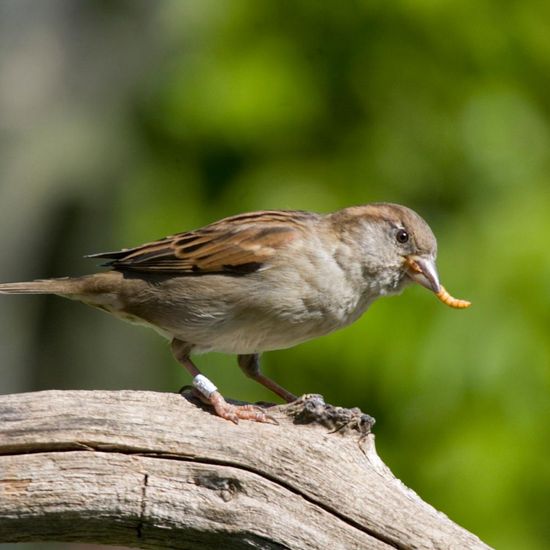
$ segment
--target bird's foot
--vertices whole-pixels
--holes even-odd
[[[237,424],[241,420],[249,420],[262,423],[267,423],[278,424],[278,422],[261,408],[257,406],[248,404],[246,405],[235,405],[227,402],[219,392],[214,392],[209,398],[209,402],[214,408],[217,415],[223,418],[231,421]]]
[[[215,413],[220,417],[238,424],[239,420],[249,420],[261,423],[269,423],[278,425],[277,420],[265,412],[263,406],[248,404],[233,404],[226,401],[219,391],[215,391],[207,398],[200,390],[189,385],[185,385],[178,392],[184,396],[189,395],[198,400],[204,404],[214,408]],[[273,404],[265,404],[265,406],[273,406]]]

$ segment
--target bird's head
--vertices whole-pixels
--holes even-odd
[[[411,209],[400,205],[388,203],[376,203],[363,206],[348,208],[346,213],[355,238],[359,238],[364,260],[363,268],[365,272],[365,277],[382,280],[381,295],[399,292],[410,283],[415,282],[433,292],[445,303],[453,307],[468,307],[469,302],[454,299],[450,297],[440,283],[436,265],[437,249],[437,241],[431,229],[424,219]]]

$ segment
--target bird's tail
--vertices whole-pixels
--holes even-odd
[[[66,277],[64,278],[38,280],[26,282],[0,283],[0,294],[54,294],[70,296],[78,293],[82,286],[80,278],[72,278]]]

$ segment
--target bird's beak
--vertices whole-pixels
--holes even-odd
[[[408,276],[414,281],[437,294],[442,289],[439,279],[434,258],[431,256],[424,256],[410,255],[405,258],[406,271]]]

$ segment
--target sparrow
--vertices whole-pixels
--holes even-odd
[[[435,293],[444,303],[456,308],[467,308],[471,302],[452,298],[440,283],[436,267],[437,241],[428,224],[413,210],[397,204],[375,203],[350,207],[328,214],[294,210],[263,210],[228,217],[201,228],[169,236],[137,247],[87,256],[106,259],[109,270],[85,276],[0,284],[0,294],[53,294],[79,301],[107,312],[123,320],[151,327],[169,339],[173,355],[193,377],[193,386],[202,399],[210,403],[220,417],[236,422],[240,419],[268,422],[270,417],[254,405],[234,405],[227,402],[212,382],[202,374],[192,361],[191,355],[214,351],[237,355],[240,369],[289,403],[297,397],[263,374],[260,369],[259,356],[265,351],[287,348],[330,333],[354,322],[380,297],[399,293],[409,284],[416,283]]]

